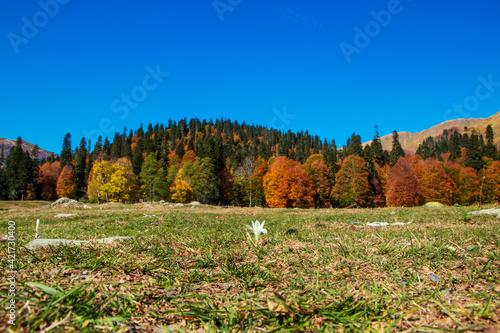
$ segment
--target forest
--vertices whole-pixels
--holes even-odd
[[[317,208],[332,207],[352,207],[419,206],[431,201],[446,205],[465,205],[500,202],[500,158],[491,126],[487,128],[485,135],[464,129],[461,134],[457,128],[446,130],[440,136],[427,138],[420,146],[415,154],[407,154],[400,145],[398,133],[394,131],[391,151],[383,150],[376,125],[373,142],[363,145],[360,136],[354,133],[341,148],[335,142],[310,135],[308,131],[293,133],[222,119],[215,120],[184,119],[177,121],[169,120],[167,124],[148,125],[146,130],[140,128],[115,134],[112,140],[100,137],[94,144],[83,138],[73,150],[71,133],[65,134],[60,154],[39,160],[36,146],[31,152],[23,151],[19,137],[6,158],[2,147],[0,153],[0,200],[53,200],[64,197],[93,202],[119,202],[160,201],[180,203],[195,201],[206,204],[244,206]]]

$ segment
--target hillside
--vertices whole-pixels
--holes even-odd
[[[15,145],[15,140],[9,140],[2,138],[0,138],[0,151],[3,144],[4,150],[4,157],[8,157],[11,147]],[[52,154],[52,152],[47,151],[40,148],[39,151],[38,158],[41,159],[46,158]],[[31,143],[27,142],[23,140],[23,142],[22,146],[24,151],[29,151],[30,153],[35,145]]]
[[[500,144],[500,112],[499,112],[487,118],[474,118],[449,120],[419,132],[413,133],[405,131],[399,132],[399,139],[402,146],[405,150],[412,151],[416,151],[421,143],[430,136],[435,137],[441,135],[444,130],[448,130],[455,127],[458,128],[461,133],[468,133],[475,132],[484,134],[488,125],[491,125],[494,131],[496,145]],[[392,133],[381,137],[381,141],[383,148],[390,151],[392,148]],[[372,143],[371,141],[363,143],[364,145]],[[464,127],[467,127],[468,131],[464,131]]]

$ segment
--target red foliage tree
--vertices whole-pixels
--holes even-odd
[[[387,206],[400,206],[409,207],[422,205],[424,202],[424,196],[421,189],[413,168],[409,162],[401,157],[391,171],[387,183]]]
[[[73,168],[68,163],[63,169],[58,179],[57,184],[56,191],[58,196],[61,197],[74,198],[76,193],[76,184],[74,180],[74,175]]]
[[[41,197],[45,200],[54,200],[57,198],[57,194],[56,190],[57,186],[57,182],[60,174],[60,165],[59,161],[52,162],[54,163],[47,162],[43,164],[40,168],[38,178],[38,183],[41,189]]]

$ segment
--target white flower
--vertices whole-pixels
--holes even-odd
[[[258,239],[261,233],[267,234],[267,230],[263,228],[265,223],[265,221],[263,221],[261,225],[259,221],[252,221],[252,227],[251,227],[248,225],[246,225],[246,228],[254,232],[256,241],[258,241]]]
[[[37,219],[36,224],[36,229],[35,238],[40,238],[40,235],[38,233],[38,229],[40,221],[41,220]]]

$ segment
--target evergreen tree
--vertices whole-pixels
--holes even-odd
[[[153,200],[155,180],[157,176],[159,169],[159,164],[156,158],[156,154],[150,153],[146,158],[142,166],[141,171],[139,175],[139,179],[141,183],[141,195],[144,199],[148,199],[149,201]]]
[[[478,171],[484,167],[484,162],[482,158],[480,141],[477,135],[471,134],[468,144],[466,152],[465,161],[465,167],[471,167]]]
[[[491,125],[488,125],[486,131],[486,136],[487,142],[484,149],[484,156],[485,156],[494,160],[498,160],[498,150],[494,143],[494,134]]]
[[[393,133],[393,137],[392,148],[390,155],[390,162],[391,166],[394,166],[398,161],[400,157],[404,157],[405,153],[399,141],[399,135],[396,129]]]
[[[33,167],[34,163],[31,158],[29,153],[22,150],[22,140],[19,136],[15,145],[11,148],[8,156],[5,161],[4,172],[4,176],[6,180],[9,199],[16,200],[22,200],[27,197],[29,186],[33,181]]]
[[[122,142],[122,138],[120,134],[119,133],[115,133],[113,141],[111,145],[111,148],[110,157],[115,160],[121,157]]]
[[[383,166],[386,162],[384,159],[384,151],[380,138],[378,130],[378,126],[376,124],[375,129],[375,135],[373,140],[371,146],[372,153],[375,161],[378,165]]]
[[[61,169],[66,165],[71,164],[72,162],[73,157],[72,144],[71,137],[70,133],[68,133],[64,136],[62,148],[60,156],[60,165]]]
[[[75,161],[74,174],[76,186],[76,197],[80,198],[85,196],[87,187],[87,176],[86,172],[87,166],[87,150],[86,146],[87,144],[85,138],[82,138],[80,142],[79,146],[75,154]]]
[[[181,141],[176,147],[175,152],[179,157],[179,158],[183,159],[181,158],[183,157],[185,152],[184,147]]]
[[[143,160],[143,155],[142,157],[143,152],[143,148],[142,143],[143,143],[142,138],[139,138],[139,139],[136,144],[136,146],[133,152],[132,162],[133,172],[134,174],[139,175],[141,171]]]
[[[220,199],[220,193],[217,166],[215,162],[210,157],[206,157],[202,159],[198,159],[195,163],[195,167],[198,171],[196,175],[193,179],[191,184],[196,200],[202,203],[212,204],[217,203]]]
[[[452,135],[451,139],[450,148],[450,155],[449,160],[454,161],[462,156],[461,147],[461,136],[458,132],[454,132]]]

